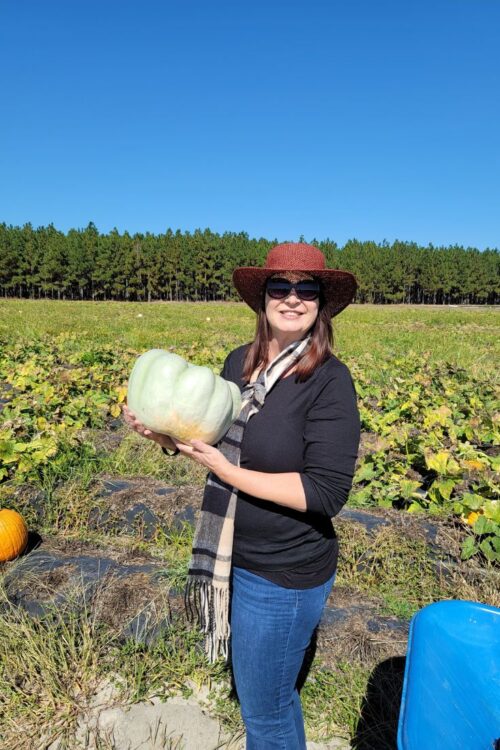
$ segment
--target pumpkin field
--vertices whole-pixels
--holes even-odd
[[[28,546],[16,560],[1,557],[7,538],[0,523],[0,748],[75,748],[75,730],[102,684],[113,684],[113,698],[129,705],[156,696],[203,694],[208,710],[234,738],[242,730],[228,672],[222,663],[206,663],[197,633],[184,619],[181,595],[205,470],[184,458],[164,456],[158,446],[130,431],[121,417],[129,373],[139,353],[160,347],[219,372],[228,352],[253,336],[254,316],[240,303],[173,303],[69,302],[2,299],[0,303],[0,508],[20,512],[29,530]],[[352,305],[334,321],[335,353],[349,366],[358,394],[362,436],[354,482],[348,505],[335,524],[342,544],[339,572],[302,694],[309,737],[321,743],[335,736],[357,750],[394,748],[394,733],[408,620],[417,609],[437,599],[462,598],[500,605],[500,490],[499,314],[495,309],[404,305]],[[120,574],[121,587],[94,586],[91,597],[69,592],[98,559]],[[97,736],[84,747],[120,747]],[[154,597],[155,609],[145,626],[139,615],[149,611]],[[142,637],[124,625],[141,621]]]

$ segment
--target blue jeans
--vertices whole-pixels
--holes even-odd
[[[335,575],[322,585],[307,590],[287,589],[241,568],[234,567],[231,607],[231,649],[233,673],[247,735],[246,750],[306,750],[306,741],[300,699],[295,685],[308,647],[315,629],[319,623],[324,606],[332,587]]]

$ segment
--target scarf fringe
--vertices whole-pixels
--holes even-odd
[[[205,635],[204,647],[208,658],[211,663],[215,662],[220,655],[227,660],[230,631],[229,618],[229,587],[225,584],[219,584],[213,581],[189,579],[185,591],[185,606],[188,619],[191,623],[196,619]]]
[[[205,637],[205,650],[210,662],[214,662],[220,655],[227,659],[230,633],[229,616],[230,585],[229,574],[236,506],[238,490],[220,481],[216,475],[210,473],[206,483],[202,506],[195,535],[185,594],[186,613],[189,621],[197,620]],[[247,384],[242,393],[243,404],[238,420],[234,422],[218,445],[219,451],[233,464],[239,466],[241,445],[248,420],[262,408],[267,394],[279,379],[304,353],[310,347],[311,335],[292,343],[277,356],[252,384]],[[220,514],[224,507],[224,515]]]

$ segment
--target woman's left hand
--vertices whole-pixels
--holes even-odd
[[[299,473],[267,473],[250,470],[234,465],[216,448],[199,440],[194,439],[188,444],[176,442],[180,453],[206,467],[225,483],[254,497],[273,502],[302,512],[307,509],[304,489]]]
[[[192,459],[198,463],[205,466],[220,478],[223,479],[229,469],[234,468],[232,464],[228,461],[218,449],[200,440],[194,439],[188,444],[176,443],[180,453]]]

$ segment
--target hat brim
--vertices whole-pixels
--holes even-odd
[[[353,301],[358,285],[355,277],[352,273],[338,269],[304,269],[304,272],[320,280],[325,304],[329,311],[331,317],[337,315]],[[241,267],[234,270],[232,279],[235,287],[244,301],[257,313],[262,307],[262,303],[265,283],[268,278],[277,274],[290,272],[290,268],[274,269],[254,267]],[[300,273],[300,269],[294,269],[294,272]]]

